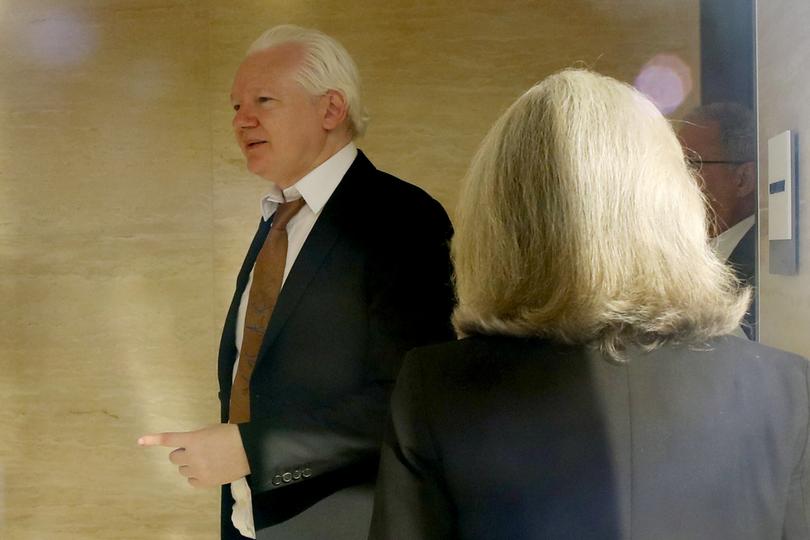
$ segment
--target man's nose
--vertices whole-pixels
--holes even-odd
[[[233,123],[234,128],[244,129],[247,128],[256,127],[258,121],[255,115],[248,107],[242,107],[234,114]]]

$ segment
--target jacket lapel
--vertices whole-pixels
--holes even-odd
[[[355,184],[368,174],[368,170],[374,170],[373,166],[360,150],[358,155],[326,204],[306,240],[281,290],[262,344],[257,363],[261,363],[269,348],[280,333],[289,317],[294,311],[300,300],[328,254],[339,238],[344,228],[344,222],[356,197]]]

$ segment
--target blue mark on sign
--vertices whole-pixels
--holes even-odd
[[[773,182],[769,184],[769,194],[773,194],[785,191],[785,180],[778,180],[780,181]]]

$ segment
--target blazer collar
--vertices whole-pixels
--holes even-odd
[[[261,347],[257,362],[261,362],[264,355],[282,330],[289,316],[293,313],[301,298],[328,254],[335,244],[345,227],[346,220],[354,217],[358,202],[362,196],[362,182],[377,170],[362,152],[358,151],[357,156],[324,208],[308,236],[288,276],[280,293]]]

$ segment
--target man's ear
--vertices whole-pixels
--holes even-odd
[[[737,198],[745,198],[756,193],[757,185],[757,173],[756,162],[750,161],[739,165],[735,171],[737,188],[736,192]]]
[[[348,116],[348,103],[346,98],[342,93],[335,90],[329,90],[321,97],[325,106],[323,113],[322,125],[325,130],[331,131],[337,128],[343,124]]]

